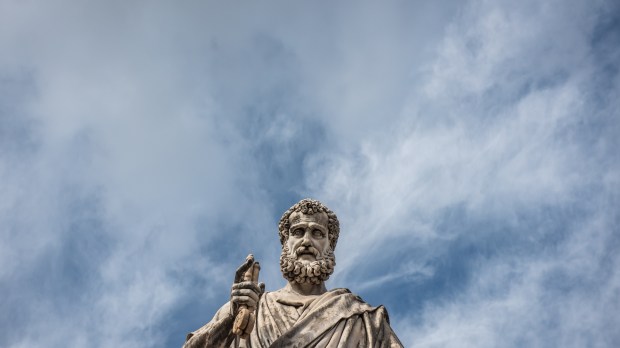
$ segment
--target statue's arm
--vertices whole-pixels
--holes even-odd
[[[199,329],[187,335],[186,341],[183,348],[205,348],[209,347],[226,348],[230,347],[236,336],[232,332],[234,318],[230,309],[230,301],[219,310],[210,322]]]
[[[183,348],[209,348],[213,347],[224,348],[230,347],[231,343],[235,340],[236,336],[233,332],[235,318],[239,312],[240,308],[244,306],[252,311],[256,308],[261,294],[264,290],[264,284],[257,284],[256,279],[253,281],[244,281],[244,276],[246,272],[253,267],[255,263],[253,255],[250,254],[242,265],[237,269],[231,291],[231,300],[219,309],[214,317],[209,323],[197,330],[187,335]]]

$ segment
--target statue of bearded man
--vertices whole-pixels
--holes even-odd
[[[279,233],[282,250],[280,265],[284,277],[288,282],[284,288],[273,292],[264,292],[264,285],[251,281],[243,281],[243,274],[256,263],[250,255],[237,271],[231,293],[231,300],[218,310],[213,319],[201,328],[188,334],[184,348],[229,347],[273,348],[282,347],[403,347],[390,326],[387,311],[383,306],[373,307],[366,303],[358,296],[343,288],[327,290],[324,283],[333,272],[335,264],[334,250],[339,236],[339,222],[335,214],[318,200],[304,199],[293,206],[283,214],[279,224]],[[243,309],[252,311],[250,331],[242,340],[234,332],[235,319]]]

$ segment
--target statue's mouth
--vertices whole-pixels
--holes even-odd
[[[310,255],[316,257],[318,254],[318,250],[314,249],[316,248],[311,247],[307,248],[301,247],[296,250],[296,254],[299,256],[304,255]]]

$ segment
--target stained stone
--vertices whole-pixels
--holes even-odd
[[[340,230],[337,216],[321,202],[310,199],[303,199],[284,213],[279,223],[279,235],[282,246],[280,265],[284,277],[288,282],[284,288],[273,292],[265,292],[263,284],[258,283],[260,266],[251,254],[237,270],[231,292],[231,299],[220,308],[210,322],[188,335],[183,348],[230,347],[263,348],[294,347],[318,347],[322,348],[351,347],[402,347],[401,343],[391,328],[387,311],[383,306],[372,307],[347,289],[339,288],[327,291],[325,282],[333,272],[336,263],[334,253]]]

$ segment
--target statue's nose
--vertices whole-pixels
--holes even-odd
[[[307,234],[305,235],[304,236],[301,242],[302,247],[303,246],[311,246],[311,242],[310,239],[309,239]]]

